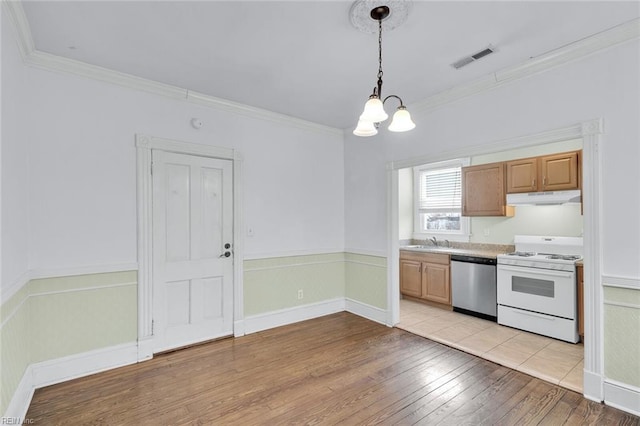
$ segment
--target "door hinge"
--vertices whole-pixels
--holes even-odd
[[[155,163],[151,162],[150,168],[150,172],[152,176],[153,174],[153,164]]]
[[[151,327],[151,334],[153,337],[154,333],[154,328],[155,320],[152,320]]]

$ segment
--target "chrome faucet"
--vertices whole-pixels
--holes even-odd
[[[435,236],[434,236],[428,240],[435,246],[438,246],[439,245],[437,240]]]

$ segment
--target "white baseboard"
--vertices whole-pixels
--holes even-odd
[[[346,311],[384,325],[387,325],[387,311],[383,309],[372,306],[346,297],[345,302],[345,309]]]
[[[113,346],[55,359],[32,364],[28,366],[18,387],[3,417],[16,417],[24,419],[34,393],[35,389],[85,376],[138,362],[138,346],[136,342]]]
[[[234,333],[234,337],[241,337],[245,335],[246,333],[245,328],[245,324],[244,320],[238,320],[234,321],[234,330],[233,328]]]
[[[302,321],[331,314],[345,310],[345,299],[341,298],[289,308],[257,315],[246,317],[244,321],[245,334],[249,334],[269,329]]]
[[[153,348],[154,350],[153,342],[153,336],[147,336],[149,337],[140,338],[138,339],[137,354],[137,358],[138,362],[148,360],[153,358]]]
[[[136,363],[138,359],[138,347],[136,342],[133,342],[124,344],[103,348],[69,356],[32,364],[33,378],[34,387],[38,388],[66,381],[96,373],[131,364]]]
[[[605,379],[604,386],[604,400],[605,404],[614,407],[632,414],[636,416],[640,416],[640,388],[620,382]]]
[[[583,377],[583,396],[587,399],[600,403],[604,400],[602,387],[603,379],[601,375],[590,371],[584,370]]]

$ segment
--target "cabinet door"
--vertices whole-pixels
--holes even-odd
[[[506,163],[506,174],[507,178],[506,191],[508,193],[517,193],[536,192],[538,187],[537,177],[538,175],[537,158],[528,158],[525,159],[510,161]]]
[[[493,163],[467,167],[462,168],[462,216],[503,216],[507,213],[505,207],[506,201],[504,179],[504,163]]]
[[[575,189],[579,189],[578,174],[578,152],[571,152],[561,154],[541,157],[542,191],[564,190]]]
[[[422,291],[421,262],[417,261],[400,259],[400,287],[401,293],[409,296],[418,297],[422,297]]]
[[[435,302],[450,305],[451,303],[449,269],[449,265],[427,263],[422,264],[423,273],[422,271],[423,298]]]

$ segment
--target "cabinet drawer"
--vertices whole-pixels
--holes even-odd
[[[449,265],[450,261],[450,254],[438,253],[419,252],[400,250],[400,259],[413,260],[422,262],[442,264],[445,265]]]

